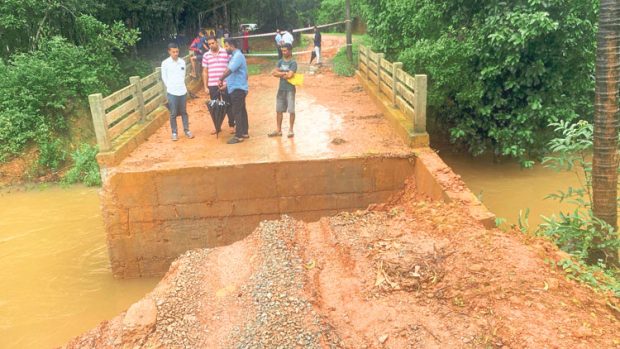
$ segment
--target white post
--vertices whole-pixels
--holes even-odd
[[[415,75],[415,80],[414,93],[415,97],[414,114],[414,133],[426,133],[426,119],[427,97],[427,75]]]
[[[101,93],[89,95],[89,101],[91,113],[92,118],[96,136],[97,142],[101,151],[106,151],[111,149],[111,142],[109,137],[104,105],[103,102],[103,97]]]
[[[393,65],[392,73],[392,77],[393,81],[392,86],[393,100],[392,98],[393,106],[397,108],[397,98],[398,94],[397,87],[397,70],[402,69],[403,63],[399,62],[394,62]]]

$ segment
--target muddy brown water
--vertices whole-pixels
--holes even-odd
[[[159,279],[116,280],[111,277],[97,190],[76,186],[67,188],[53,187],[42,190],[33,190],[0,194],[0,348],[51,348],[63,344],[71,338],[95,326],[103,320],[110,319],[122,312],[154,287]]]
[[[63,344],[71,338],[122,312],[154,287],[158,279],[114,280],[110,272],[97,190],[78,186],[66,188],[54,187],[41,190],[0,193],[0,348],[48,348]],[[543,198],[549,193],[578,183],[572,173],[556,173],[539,165],[530,170],[523,170],[515,162],[497,164],[486,158],[474,158],[442,149],[439,154],[496,215],[516,224],[519,211],[530,207],[529,223],[532,227],[541,222],[539,215],[549,215],[567,207]]]
[[[575,206],[544,198],[549,194],[561,190],[565,190],[570,186],[576,188],[580,186],[575,173],[565,172],[556,172],[538,163],[531,169],[524,169],[515,161],[493,162],[492,157],[472,157],[466,154],[454,152],[446,148],[439,148],[439,155],[456,174],[460,175],[469,188],[497,217],[505,219],[508,224],[518,225],[520,210],[524,216],[527,209],[529,209],[529,215],[527,221],[530,231],[534,231],[538,225],[544,222],[542,216],[558,215],[560,211],[565,212],[574,210]]]

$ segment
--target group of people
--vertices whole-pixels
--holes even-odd
[[[202,75],[205,91],[209,96],[209,100],[221,99],[228,102],[230,106],[227,112],[229,127],[234,128],[233,135],[226,143],[231,144],[241,143],[249,137],[249,129],[248,116],[246,105],[246,97],[249,92],[247,62],[237,39],[233,38],[225,38],[223,48],[216,36],[209,36],[204,39],[207,49],[202,54],[199,61],[202,67]],[[169,43],[168,48],[169,57],[163,61],[161,66],[162,80],[166,88],[173,142],[178,140],[177,116],[181,115],[185,137],[190,138],[195,138],[189,128],[189,123],[186,105],[188,91],[185,84],[186,66],[185,61],[179,57],[179,46],[175,43]],[[282,55],[271,74],[280,80],[276,100],[276,129],[268,134],[269,137],[282,136],[282,125],[283,115],[286,111],[290,116],[290,121],[287,137],[294,137],[295,105],[296,87],[289,82],[297,70],[297,64],[292,55],[292,35],[286,31],[291,37],[290,41],[282,42],[278,49]]]
[[[203,30],[199,31],[198,35],[194,38],[189,46],[190,54],[190,58],[192,65],[192,70],[190,74],[191,77],[196,78],[199,76],[199,70],[205,52],[209,50],[207,39],[210,37],[214,37],[221,47],[224,47],[225,43],[224,41],[230,37],[230,33],[227,28],[220,24],[215,31],[213,30]],[[239,36],[243,37],[241,49],[243,53],[249,53],[249,29],[246,27],[240,27]]]
[[[281,49],[284,45],[290,44],[292,46],[294,42],[294,38],[290,30],[280,30],[279,27],[276,31],[275,39],[275,43],[278,54],[278,58],[281,59],[283,57]],[[317,61],[317,65],[321,63],[320,57],[321,53],[321,45],[322,37],[320,32],[317,26],[314,26],[313,49],[311,53],[311,57],[309,63],[310,65],[316,57]]]

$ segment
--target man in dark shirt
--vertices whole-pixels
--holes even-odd
[[[288,82],[288,79],[292,78],[297,70],[297,64],[292,55],[292,45],[288,44],[285,44],[281,47],[283,58],[278,61],[277,66],[272,72],[272,76],[279,78],[279,88],[277,94],[276,110],[277,118],[277,129],[267,135],[270,137],[282,136],[282,129],[283,113],[288,112],[290,116],[288,138],[294,137],[295,105],[295,98],[296,90],[295,86]]]
[[[321,40],[321,34],[317,27],[318,26],[314,26],[314,49],[312,53],[311,52],[310,65],[316,56],[317,59],[317,64],[320,64],[320,60]]]

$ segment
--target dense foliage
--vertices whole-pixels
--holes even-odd
[[[576,262],[568,260],[560,262],[560,266],[576,278],[598,288],[611,290],[620,298],[620,271],[617,264],[617,254],[620,247],[620,239],[617,232],[608,224],[594,216],[592,208],[592,170],[591,155],[593,143],[593,128],[591,124],[583,120],[576,123],[560,122],[551,125],[559,136],[548,143],[553,154],[544,159],[544,165],[557,171],[566,171],[574,173],[578,178],[580,185],[576,187],[569,187],[551,194],[547,198],[571,204],[574,208],[569,212],[561,212],[550,217],[543,217],[545,222],[538,228],[537,232],[542,235],[548,237],[562,249],[572,255]]]
[[[86,144],[81,144],[71,155],[74,165],[65,175],[63,179],[63,183],[72,184],[81,182],[89,186],[97,186],[101,184],[101,178],[99,174],[99,167],[96,159],[96,155],[98,151],[97,147]]]
[[[529,159],[538,156],[545,148],[545,144],[551,135],[547,130],[548,123],[579,118],[591,119],[594,87],[593,83],[597,2],[590,0],[522,0],[510,1],[476,0],[441,2],[430,0],[363,0],[361,7],[376,49],[387,53],[387,58],[403,62],[406,70],[412,73],[424,73],[430,75],[429,103],[439,124],[449,128],[452,141],[466,146],[473,155],[492,150],[495,155],[517,157],[529,166]]]
[[[122,24],[106,25],[87,15],[83,15],[76,19],[75,31],[85,38],[78,44],[70,42],[65,38],[58,36],[51,37],[39,43],[39,49],[25,53],[17,53],[6,63],[0,60],[0,76],[3,76],[3,82],[0,86],[0,160],[4,160],[22,151],[25,145],[32,142],[44,145],[66,130],[68,117],[76,106],[83,103],[88,94],[96,92],[107,93],[124,85],[127,80],[114,53],[125,49],[136,42],[138,38],[138,31],[126,30]],[[44,163],[54,163],[52,160]]]

